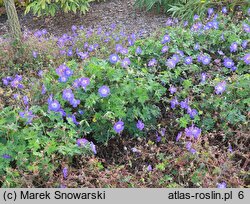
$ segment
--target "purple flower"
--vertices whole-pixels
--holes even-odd
[[[159,136],[157,132],[156,135],[156,142],[160,142],[162,138],[160,135]]]
[[[38,76],[41,77],[43,76],[43,70],[39,70],[38,72]]]
[[[25,105],[28,105],[29,101],[29,98],[27,96],[23,96],[23,101]]]
[[[219,28],[219,23],[218,22],[214,20],[213,22],[212,20],[212,28],[217,29]]]
[[[201,60],[202,60],[203,65],[208,65],[210,63],[211,59],[211,57],[206,55],[204,55]]]
[[[64,50],[60,50],[60,55],[65,55],[66,53],[66,51]]]
[[[148,171],[152,171],[152,166],[150,165],[148,165],[147,168]]]
[[[22,84],[18,84],[18,87],[16,88],[23,89],[24,87],[24,85]]]
[[[194,50],[199,50],[200,48],[199,42],[198,44],[197,42],[194,46]]]
[[[69,77],[64,76],[60,76],[62,77],[59,77],[59,82],[63,83],[67,82],[68,78]]]
[[[2,158],[7,159],[11,159],[11,156],[7,154],[4,154],[3,153]]]
[[[73,114],[68,114],[67,117],[69,119],[76,125],[79,125],[79,123],[76,119],[75,115]]]
[[[168,52],[168,48],[169,50],[168,46],[163,46],[162,50],[160,51],[163,53],[164,53]]]
[[[65,75],[65,71],[68,67],[64,64],[63,64],[59,66],[56,70],[57,75],[60,76],[64,76]]]
[[[77,55],[83,60],[87,59],[89,57],[89,53],[87,52],[82,53],[84,52],[78,52]]]
[[[80,104],[80,100],[78,100],[74,98],[70,100],[70,104],[75,108]]]
[[[78,110],[78,113],[81,115],[85,114],[84,113],[84,111],[82,110]]]
[[[101,98],[102,97],[106,97],[110,94],[110,90],[108,86],[103,86],[101,87],[100,87],[98,91]]]
[[[225,14],[227,13],[227,8],[225,7],[222,8],[222,13]]]
[[[193,18],[193,20],[198,20],[199,19],[199,15],[195,14]]]
[[[173,59],[168,59],[166,62],[166,66],[170,68],[171,70],[171,68],[175,68],[176,64],[176,61]]]
[[[124,48],[122,48],[120,52],[123,56],[124,55],[128,54],[128,49]]]
[[[63,99],[67,101],[71,101],[74,97],[74,95],[71,89],[67,89],[63,90]]]
[[[224,81],[220,82],[215,86],[215,92],[218,96],[218,94],[222,94],[226,89],[226,82]]]
[[[128,45],[131,46],[133,46],[135,42],[135,40],[134,39],[130,39],[129,37],[128,41]]]
[[[116,133],[121,133],[123,131],[124,127],[124,122],[120,120],[116,123],[115,124],[113,128],[114,129]]]
[[[138,152],[137,148],[133,147],[132,149],[131,147],[131,151],[134,153]]]
[[[231,68],[235,65],[234,64],[233,60],[229,58],[225,58],[223,63],[226,68]]]
[[[231,144],[229,144],[228,150],[231,154],[233,152]]]
[[[97,154],[96,147],[93,142],[90,142],[90,147],[93,153],[96,154]]]
[[[58,101],[57,100],[53,100],[52,98],[52,101],[48,101],[48,109],[51,111],[58,112],[61,106],[60,105]]]
[[[166,23],[166,26],[170,26],[174,23],[172,19],[170,18],[169,17]]]
[[[201,54],[197,56],[197,62],[202,62],[203,55]]]
[[[164,44],[168,42],[170,42],[170,36],[166,34],[166,36],[165,34],[162,40],[162,44]]]
[[[66,117],[66,112],[62,109],[61,109],[57,112],[60,113],[62,117]]]
[[[11,76],[7,76],[6,78],[9,82],[10,81],[13,79]],[[18,76],[17,74],[16,76]]]
[[[197,153],[196,152],[196,150],[192,148],[188,150],[190,151],[189,152],[193,154]]]
[[[32,111],[28,110],[28,108],[26,108],[26,110],[22,112],[19,112],[19,116],[22,118],[28,119],[27,120],[26,124],[30,124],[35,116],[33,115]]]
[[[127,68],[131,63],[131,62],[129,58],[124,58],[121,63],[121,65],[123,68]]]
[[[117,53],[119,53],[123,47],[122,46],[121,44],[116,44],[116,45],[115,49]]]
[[[72,85],[74,88],[79,88],[81,85],[81,78],[77,79],[72,83]]]
[[[160,132],[161,136],[164,136],[166,131],[166,129],[165,128],[161,128]]]
[[[218,49],[218,54],[223,56],[224,55],[225,55],[223,51],[219,50]]]
[[[93,52],[95,48],[94,49],[94,45],[90,45],[88,48],[88,49],[89,52]]]
[[[177,64],[180,60],[180,59],[179,55],[175,54],[172,56],[172,58],[175,62]]]
[[[180,137],[181,139],[182,133],[183,132],[179,132],[176,138],[176,141],[179,141]]]
[[[173,94],[177,91],[177,88],[173,86],[172,85],[169,89],[170,93]]]
[[[243,26],[243,30],[248,33],[250,33],[250,26],[248,24],[244,23]]]
[[[41,94],[44,95],[45,94],[47,90],[44,84],[42,86]]]
[[[144,128],[144,123],[140,120],[139,119],[136,125],[136,126],[139,130],[143,130]]]
[[[201,29],[202,27],[202,23],[200,22],[196,22],[198,23],[193,24],[191,28],[192,31],[197,31]]]
[[[41,33],[42,31],[42,35],[46,35],[47,34],[47,30],[46,29],[42,29]]]
[[[206,73],[201,73],[201,83],[204,83],[206,80]]]
[[[230,46],[230,51],[231,53],[236,52],[238,48],[238,44],[235,42],[233,42]]]
[[[192,57],[186,57],[184,61],[185,61],[185,64],[190,65],[192,62]]]
[[[188,99],[184,99],[186,100],[180,102],[180,105],[182,109],[188,109],[189,105],[188,107]]]
[[[79,139],[78,138],[76,142],[79,147],[83,147],[87,145],[89,142],[87,139],[83,138]]]
[[[64,72],[64,75],[67,77],[69,77],[73,75],[73,71],[67,67]]]
[[[20,84],[21,79],[22,81],[22,76],[18,75],[14,76],[16,77],[11,81],[11,87],[16,88],[22,88],[22,84]]]
[[[68,173],[68,169],[65,167],[64,166],[62,173],[63,171],[63,175],[64,179],[67,179]]]
[[[199,129],[199,128],[194,126],[193,124],[192,126],[191,126],[187,128],[185,128],[185,132],[186,136],[191,138],[192,137],[196,139],[198,139],[198,138],[201,134],[201,129]]]
[[[231,72],[232,70],[233,72],[237,70],[237,67],[235,66],[231,68]]]
[[[109,59],[110,63],[114,64],[118,62],[119,60],[119,58],[117,54],[113,54],[109,56],[111,57]]]
[[[37,58],[37,54],[39,54],[35,51],[33,51],[32,54],[34,58]]]
[[[186,149],[189,150],[191,149],[192,145],[191,141],[190,143],[189,141],[186,145]]]
[[[214,10],[213,8],[208,8],[208,14],[209,16],[213,14]]]
[[[5,86],[7,86],[9,83],[9,81],[5,78],[3,78],[2,81]]]
[[[225,182],[221,182],[223,183],[218,183],[217,186],[217,188],[222,189],[226,188],[226,186],[227,186]]]
[[[250,64],[250,53],[248,53],[243,57],[243,61],[248,65]]]
[[[190,116],[193,120],[194,118],[198,113],[196,109],[193,109],[189,108],[188,107],[187,112]]]
[[[74,32],[77,30],[77,26],[73,25],[72,24],[71,30]]]
[[[158,61],[154,58],[152,59],[148,62],[148,65],[149,67],[156,66],[157,62]]]
[[[173,110],[176,106],[177,105],[179,104],[177,98],[175,98],[170,101],[171,107]]]
[[[213,28],[213,23],[211,22],[207,22],[206,27],[209,29]]]
[[[19,95],[17,94],[13,94],[13,98],[16,99],[20,98],[19,97]]]
[[[245,49],[247,48],[248,41],[246,40],[245,39],[242,43],[242,48]]]
[[[67,54],[70,58],[73,54],[73,53],[72,49],[69,49],[67,53]]]
[[[139,45],[136,49],[136,54],[138,55],[142,53],[142,50],[140,46]]]
[[[81,78],[80,80],[80,84],[83,89],[87,89],[86,88],[90,83],[90,79],[85,77],[86,78]]]

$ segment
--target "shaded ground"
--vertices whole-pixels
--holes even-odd
[[[166,142],[156,143],[153,134],[146,139],[133,139],[125,138],[121,139],[117,138],[110,141],[108,147],[103,146],[99,146],[97,157],[75,157],[71,165],[67,166],[68,170],[68,174],[67,178],[63,178],[62,170],[65,166],[63,163],[51,178],[45,181],[40,178],[36,178],[35,175],[26,175],[22,185],[26,187],[85,187],[93,188],[106,187],[118,187],[122,188],[135,187],[145,188],[146,187],[201,187],[216,187],[217,183],[222,181],[226,182],[228,187],[249,187],[250,183],[249,174],[249,154],[245,152],[249,143],[249,134],[239,132],[234,136],[242,140],[240,143],[236,142],[231,153],[228,151],[227,142],[221,142],[219,138],[224,133],[216,133],[204,135],[202,139],[202,146],[199,150],[199,156],[192,155],[184,150],[182,142],[167,141],[169,136],[166,136]],[[148,165],[152,165],[152,170],[148,171]]]
[[[64,33],[70,31],[72,25],[82,25],[86,27],[97,27],[101,26],[105,28],[105,27],[109,26],[114,23],[124,26],[129,33],[143,31],[144,34],[148,34],[155,31],[155,29],[161,27],[165,24],[166,20],[166,16],[158,14],[150,13],[143,11],[135,11],[133,8],[133,4],[134,0],[107,0],[104,2],[96,2],[92,3],[89,11],[86,15],[62,14],[58,14],[54,17],[41,17],[39,18],[35,17],[31,14],[23,15],[22,11],[19,12],[19,15],[21,26],[24,29],[32,30],[43,29],[47,29],[51,33],[56,35]],[[7,17],[4,13],[0,18],[0,35],[7,33]]]

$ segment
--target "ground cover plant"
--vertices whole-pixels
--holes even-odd
[[[202,17],[206,17],[206,13],[209,12],[213,13],[212,12],[213,8],[219,8],[221,9],[223,13],[227,13],[228,10],[233,11],[232,14],[236,12],[238,9],[246,11],[249,8],[250,4],[248,0],[194,0],[136,0],[134,4],[135,8],[144,9],[146,9],[146,11],[155,10],[159,12],[164,12],[170,14],[174,17],[176,17],[187,20],[191,20],[194,15],[198,15]]]
[[[73,26],[70,33],[59,36],[52,36],[45,30],[39,30],[34,33],[27,31],[23,34],[22,44],[18,49],[11,44],[8,37],[2,37],[0,43],[0,57],[1,75],[0,100],[1,104],[0,117],[0,186],[5,187],[215,187],[249,187],[249,114],[250,92],[249,84],[250,40],[249,9],[236,19],[225,9],[219,11],[209,8],[205,19],[194,14],[192,22],[169,19],[164,27],[145,39],[140,33],[129,33],[114,24],[107,30],[100,28],[95,29]]]

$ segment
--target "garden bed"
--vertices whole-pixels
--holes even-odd
[[[195,15],[193,22],[181,22],[172,19],[166,24],[162,22],[155,23],[156,19],[165,19],[165,17],[149,17],[153,14],[137,13],[139,21],[133,18],[133,10],[123,1],[109,1],[92,5],[92,10],[84,20],[68,15],[37,19],[37,23],[26,23],[33,21],[25,17],[22,22],[27,25],[29,30],[24,33],[21,46],[12,46],[6,36],[0,43],[0,86],[0,186],[5,187],[220,187],[249,187],[249,145],[250,141],[249,120],[249,66],[250,62],[249,25],[249,15],[242,12],[235,18],[224,12],[211,10],[204,21]],[[55,23],[40,27],[43,21]],[[96,18],[98,8],[103,19]],[[124,9],[124,15],[119,15],[120,6]],[[141,29],[146,29],[146,35],[141,35]],[[125,23],[122,28],[113,24]],[[116,21],[110,20],[113,16],[117,17]],[[109,11],[107,16],[104,8]],[[65,16],[69,17],[65,22]]]

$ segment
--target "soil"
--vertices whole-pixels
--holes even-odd
[[[131,33],[140,31],[144,34],[148,35],[156,30],[156,28],[163,27],[167,19],[167,17],[163,14],[158,14],[153,12],[149,12],[137,10],[134,9],[133,5],[135,0],[105,0],[107,1],[95,2],[91,3],[91,6],[88,12],[84,15],[69,13],[59,13],[52,17],[38,17],[34,16],[30,13],[25,16],[22,10],[18,9],[18,13],[22,29],[25,29],[33,31],[39,29],[46,29],[52,34],[56,35],[60,35],[71,30],[71,26],[75,25],[79,26],[82,25],[87,28],[97,27],[101,26],[105,29],[114,23],[123,26],[127,32]],[[6,34],[8,29],[7,28],[7,18],[6,14],[2,10],[2,16],[0,13],[0,35]]]

